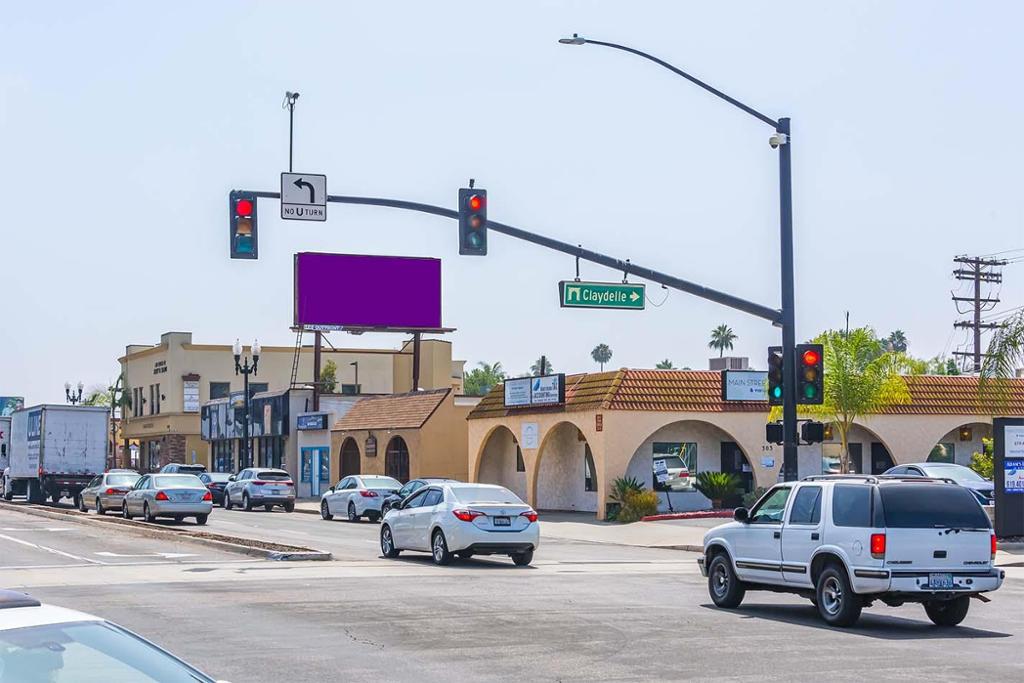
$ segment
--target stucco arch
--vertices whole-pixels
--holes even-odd
[[[579,510],[601,514],[604,502],[602,492],[606,484],[603,455],[585,429],[573,419],[565,419],[557,422],[543,432],[536,456],[527,466],[530,476],[527,483],[530,502],[538,509]],[[584,471],[588,451],[590,455],[592,490],[584,490]]]
[[[351,475],[361,473],[361,469],[362,453],[358,442],[353,436],[348,436],[343,441],[339,451],[338,468],[339,466],[339,479]]]
[[[503,422],[499,422],[489,426],[480,441],[477,450],[472,456],[469,471],[469,481],[474,482],[478,482],[481,463],[486,449],[492,437],[500,430],[504,430],[509,431],[515,439],[514,425]]]
[[[476,462],[476,470],[473,474],[473,481],[502,485],[526,500],[527,496],[527,475],[525,463],[525,455],[521,453],[515,434],[505,425],[497,425],[487,433],[481,447],[479,457]],[[522,456],[523,468],[519,469],[519,456]]]

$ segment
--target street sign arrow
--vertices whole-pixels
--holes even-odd
[[[294,183],[295,186],[300,188],[304,187],[308,188],[309,194],[309,204],[315,204],[315,192],[314,187],[312,184],[300,177]]]
[[[645,284],[623,283],[588,282],[575,281],[563,281],[559,283],[560,306],[564,308],[585,308],[635,310],[643,310],[645,306]]]

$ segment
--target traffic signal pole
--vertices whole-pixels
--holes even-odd
[[[798,479],[797,379],[797,361],[795,351],[795,298],[792,215],[791,153],[790,118],[780,118],[776,127],[777,133],[785,136],[784,144],[779,145],[780,190],[781,314],[783,357],[783,475],[785,482]]]

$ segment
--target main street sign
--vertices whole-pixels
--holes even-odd
[[[561,281],[559,284],[560,306],[564,308],[586,308],[609,309],[643,310],[645,306],[645,284],[588,282],[580,281]]]
[[[304,174],[284,172],[281,175],[281,197],[280,202],[282,219],[313,221],[326,221],[326,214],[327,193],[326,186],[326,176],[317,174]]]

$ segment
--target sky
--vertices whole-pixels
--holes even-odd
[[[24,395],[29,403],[63,400],[63,383],[106,384],[115,378],[126,344],[155,344],[166,330],[192,331],[196,343],[229,343],[237,338],[292,345],[292,255],[300,250],[441,257],[444,321],[459,359],[500,363],[514,376],[544,353],[559,372],[597,370],[589,352],[600,342],[612,347],[611,367],[650,367],[666,357],[679,366],[707,368],[709,330],[724,322],[738,335],[734,351],[759,368],[780,331],[756,317],[652,284],[644,312],[561,310],[556,283],[574,276],[573,258],[492,233],[487,257],[459,257],[455,221],[393,209],[331,204],[325,224],[281,221],[275,200],[260,200],[258,262],[228,259],[227,193],[233,188],[275,191],[288,160],[288,118],[281,105],[285,90],[301,92],[295,113],[295,171],[326,174],[329,193],[399,198],[455,208],[458,189],[472,177],[489,192],[489,218],[609,254],[776,308],[779,304],[778,153],[767,145],[771,128],[649,61],[608,48],[557,44],[569,33],[629,45],[663,58],[772,117],[791,116],[798,340],[849,323],[906,332],[912,354],[925,358],[956,350],[966,334],[953,332],[953,256],[1024,248],[1020,65],[1024,63],[1021,3],[903,2],[335,2],[7,2],[0,34],[0,237],[4,286],[0,331],[0,395]],[[1007,266],[998,311],[1024,304],[1024,264]],[[398,347],[398,335],[331,333],[336,347]],[[584,262],[583,279],[618,281],[622,274]]]

